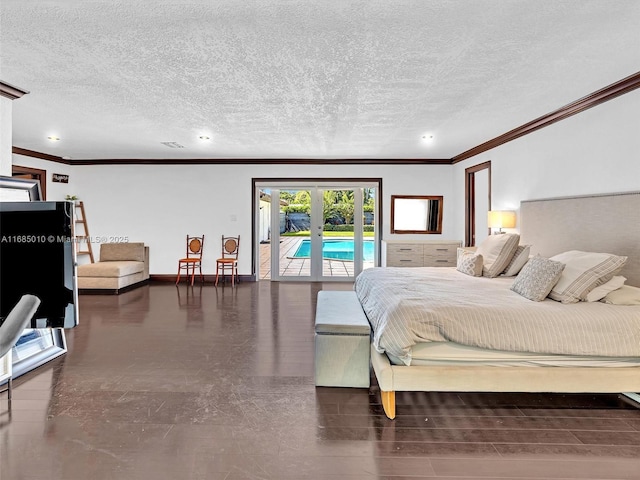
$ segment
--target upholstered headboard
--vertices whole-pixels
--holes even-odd
[[[569,250],[578,250],[596,252],[603,252],[627,256],[628,260],[620,274],[627,278],[626,284],[640,287],[640,192],[627,192],[607,194],[522,201],[520,208],[520,223],[521,243],[532,245],[531,253],[548,257]]]

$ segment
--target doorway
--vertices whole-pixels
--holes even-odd
[[[12,177],[17,178],[37,180],[40,184],[40,188],[41,192],[42,200],[46,200],[46,170],[29,167],[25,167],[17,165],[12,165]]]
[[[353,281],[362,270],[379,265],[379,202],[380,180],[373,181],[301,181],[255,182],[255,196],[259,201],[256,211],[257,251],[257,274],[259,279],[279,281]]]
[[[487,215],[491,207],[491,162],[489,161],[478,165],[465,169],[465,246],[477,246],[489,235],[489,231]]]

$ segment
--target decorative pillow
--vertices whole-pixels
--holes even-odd
[[[601,285],[596,287],[587,294],[586,299],[587,302],[592,302],[599,301],[611,292],[618,289],[624,285],[626,278],[622,276],[614,276],[611,280]]]
[[[474,276],[482,276],[483,266],[483,259],[482,255],[466,250],[462,248],[457,248],[457,270],[467,275]]]
[[[477,248],[476,253],[482,255],[483,259],[483,275],[491,278],[496,277],[502,272],[512,259],[519,242],[519,234],[508,234],[489,235]]]
[[[566,266],[559,281],[553,288],[549,295],[553,299],[565,303],[575,303],[586,298],[587,294],[596,287],[608,281],[620,271],[628,258],[605,253],[597,253],[572,250],[551,257],[551,259],[565,264]]]
[[[618,289],[611,292],[604,297],[602,301],[609,304],[622,305],[640,305],[640,288],[625,285]]]
[[[513,276],[517,275],[529,259],[530,253],[530,245],[519,245],[516,250],[511,260],[503,272],[504,276]]]
[[[145,250],[143,242],[132,242],[128,243],[102,243],[100,246],[100,262],[111,261],[138,261],[143,262],[145,259]]]
[[[551,290],[558,281],[565,267],[561,262],[554,261],[540,256],[535,256],[529,260],[521,270],[511,287],[511,290],[532,301],[541,301],[545,299]]]

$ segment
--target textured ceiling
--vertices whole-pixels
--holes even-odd
[[[31,92],[13,103],[13,145],[71,159],[157,158],[449,158],[640,70],[640,2],[636,0],[402,0],[252,0],[58,1],[2,0],[0,7],[0,80]],[[177,142],[186,148],[172,150],[160,142]],[[425,132],[435,136],[430,146],[420,140]],[[54,134],[62,139],[54,144],[45,138]],[[203,133],[211,137],[209,141],[198,140]]]

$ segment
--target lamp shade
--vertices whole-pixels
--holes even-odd
[[[515,211],[488,211],[488,228],[515,228],[516,224],[516,218]]]

